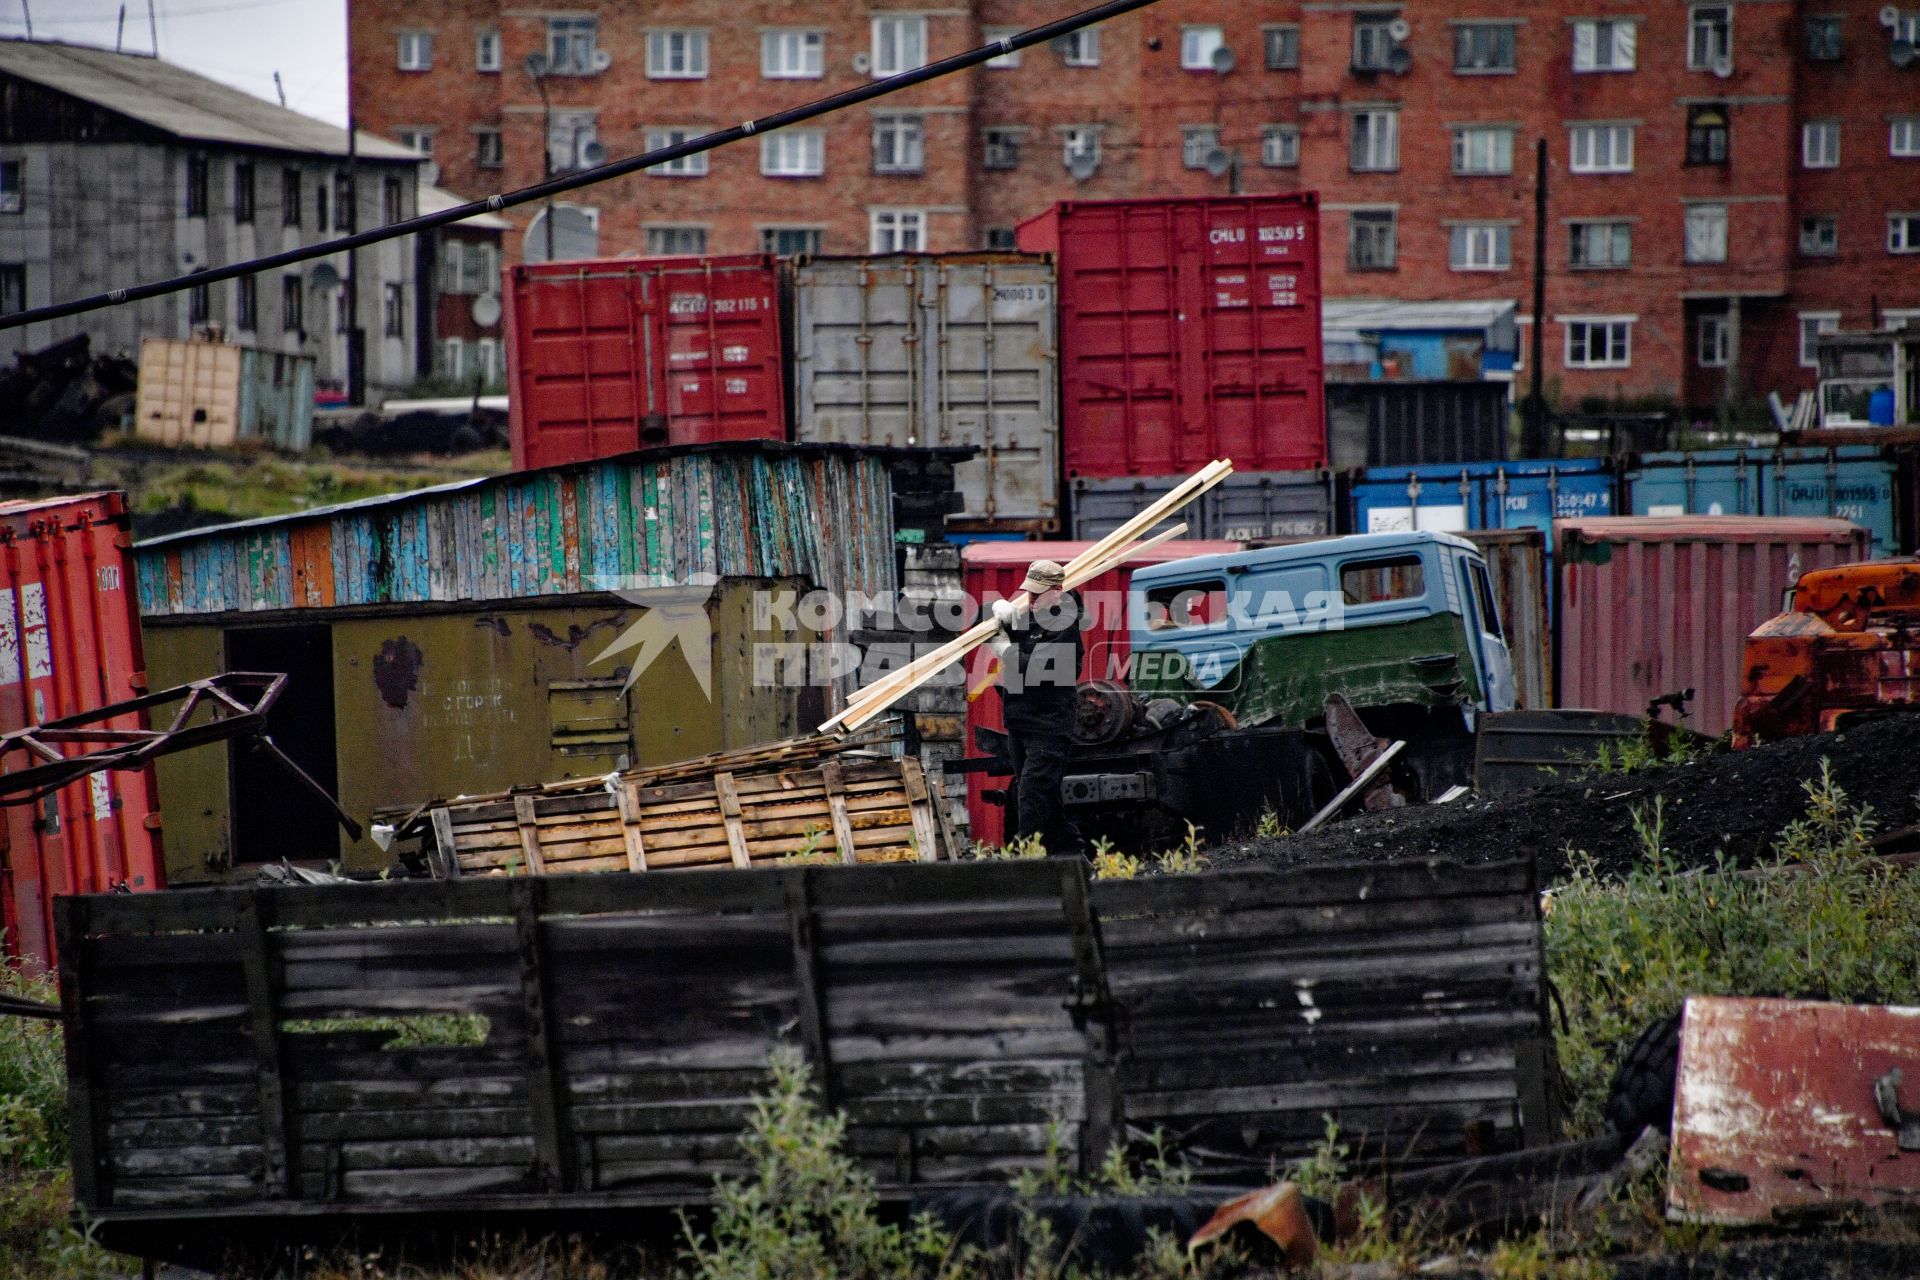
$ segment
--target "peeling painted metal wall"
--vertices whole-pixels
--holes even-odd
[[[520,600],[615,589],[637,576],[682,583],[696,577],[795,577],[838,593],[892,591],[896,584],[891,489],[886,462],[849,448],[756,444],[667,450],[460,483],[290,516],[251,521],[154,540],[136,548],[141,610],[147,618],[410,603]]]
[[[1512,661],[1519,709],[1544,709],[1552,706],[1552,643],[1549,612],[1550,586],[1545,533],[1536,529],[1470,530],[1460,535],[1473,542],[1485,557]]]

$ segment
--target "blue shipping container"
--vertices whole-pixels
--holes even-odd
[[[1608,458],[1504,462],[1481,462],[1366,468],[1352,484],[1349,510],[1352,533],[1428,530],[1456,532],[1471,529],[1534,528],[1549,532],[1552,519],[1614,515],[1614,472]]]
[[[1769,451],[1723,450],[1640,454],[1632,461],[1625,474],[1625,506],[1636,515],[1747,515],[1839,517],[1868,529],[1876,557],[1899,554],[1896,520],[1896,465],[1872,445],[1852,445],[1833,448],[1795,448]]]

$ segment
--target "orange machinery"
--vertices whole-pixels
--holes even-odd
[[[1814,571],[1799,577],[1787,611],[1769,620],[1751,634],[1745,648],[1741,695],[1735,710],[1733,744],[1738,750],[1768,740],[1831,731],[1852,718],[1920,707],[1920,559],[1871,561]]]

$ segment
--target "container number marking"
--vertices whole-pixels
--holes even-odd
[[[99,590],[103,592],[118,591],[122,589],[122,574],[120,565],[103,565],[98,568]]]

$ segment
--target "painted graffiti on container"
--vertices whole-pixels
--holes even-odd
[[[16,685],[21,679],[21,645],[19,629],[24,629],[27,660],[27,676],[29,680],[50,677],[52,670],[44,591],[42,584],[30,583],[21,588],[17,607],[15,591],[11,589],[0,590],[0,686]]]
[[[603,629],[618,631],[625,621],[625,614],[597,619],[584,627],[571,623],[565,636],[561,636],[543,624],[537,623],[530,624],[529,633],[542,644],[572,652],[594,633]]]
[[[424,662],[424,652],[407,637],[395,637],[385,641],[372,663],[372,677],[385,703],[398,710],[407,707],[409,695],[419,687],[419,671]]]

